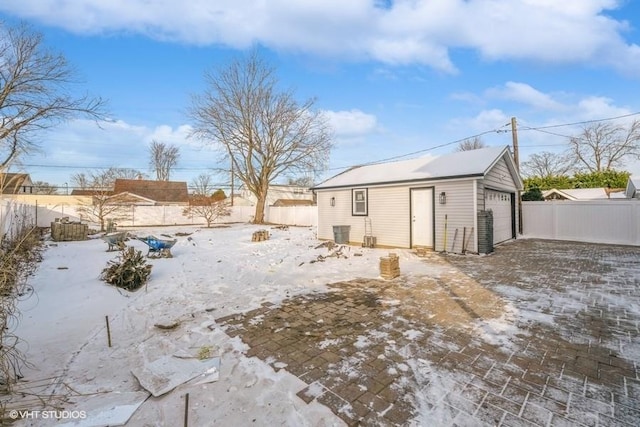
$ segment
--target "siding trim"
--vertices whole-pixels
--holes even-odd
[[[474,239],[474,252],[478,254],[478,234],[479,236],[478,229],[478,184],[480,180],[476,179],[472,181],[473,185],[473,195],[474,211],[473,218],[475,234]]]
[[[392,181],[378,182],[355,184],[351,184],[338,186],[322,187],[318,186],[310,189],[314,191],[320,191],[336,189],[370,187],[374,186],[395,185],[409,184],[423,182],[427,183],[441,181],[456,179],[464,179],[482,177],[485,175],[481,173],[476,174],[462,175],[428,178],[423,178],[408,180]]]

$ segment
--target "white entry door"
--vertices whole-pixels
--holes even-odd
[[[412,247],[421,246],[434,248],[433,235],[433,188],[427,189],[411,189],[411,241]]]
[[[512,195],[509,193],[491,190],[485,190],[485,210],[493,210],[493,235],[494,245],[513,238],[513,216]]]

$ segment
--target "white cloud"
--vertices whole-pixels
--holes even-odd
[[[490,109],[479,112],[476,116],[462,122],[471,129],[481,132],[496,129],[502,129],[506,123],[510,123],[511,117],[506,114],[501,109]]]
[[[514,82],[510,81],[503,86],[490,89],[486,92],[488,96],[509,100],[534,107],[538,109],[547,110],[560,111],[565,108],[561,103],[557,101],[550,95],[542,92],[525,83]]]
[[[629,30],[627,22],[614,19],[608,12],[619,8],[622,3],[614,0],[511,0],[455,0],[443,1],[421,0],[397,0],[383,8],[368,0],[309,0],[301,2],[286,0],[259,1],[211,0],[158,0],[151,2],[144,0],[49,0],[2,0],[0,10],[23,18],[34,19],[79,33],[138,32],[158,39],[197,44],[219,44],[240,48],[257,43],[276,49],[355,59],[370,59],[390,64],[423,64],[448,72],[456,72],[456,67],[449,55],[450,49],[472,49],[488,60],[520,59],[537,62],[560,63],[582,63],[608,66],[630,74],[640,68],[640,46],[626,41],[623,35]]]
[[[366,135],[375,132],[377,128],[377,121],[376,116],[354,109],[347,111],[325,111],[323,112],[333,130],[337,138],[346,137],[357,137]]]
[[[594,96],[589,96],[579,101],[576,107],[576,116],[585,119],[597,119],[622,116],[633,113],[627,108],[615,106],[612,99]]]

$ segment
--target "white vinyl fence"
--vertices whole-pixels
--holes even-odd
[[[123,211],[115,221],[119,226],[126,227],[174,225],[203,225],[207,223],[200,217],[183,215],[184,206],[130,206]],[[11,200],[3,200],[0,206],[0,229],[3,233],[7,232],[12,222],[11,218],[16,216],[17,212],[32,218],[33,223],[41,227],[48,227],[56,218],[69,217],[69,221],[81,221],[77,206],[59,204],[33,205]],[[291,207],[266,207],[265,212],[265,221],[270,223],[279,224],[307,226],[317,226],[317,206],[293,206]],[[233,206],[231,210],[231,215],[218,218],[216,223],[249,222],[253,220],[256,207],[250,206]]]
[[[5,237],[11,239],[17,236],[24,226],[31,227],[36,223],[35,210],[30,206],[21,204],[17,204],[3,200],[0,206],[0,240],[4,239]]]
[[[527,237],[598,243],[633,245],[640,245],[640,200],[603,200],[601,201],[560,201],[522,202],[523,235]]]

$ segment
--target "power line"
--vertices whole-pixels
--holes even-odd
[[[129,169],[142,170],[147,168],[124,167],[106,166],[86,166],[64,165],[53,165],[31,164],[24,164],[25,167],[44,168],[74,169]],[[171,170],[207,170],[220,169],[215,167],[176,167]]]
[[[489,130],[473,135],[423,149],[404,154],[381,159],[369,162],[329,168],[325,171],[342,170],[358,166],[363,166],[379,164],[410,157],[455,144],[471,139],[480,137],[492,133],[503,133],[509,131],[502,129],[511,126],[510,122],[496,129]],[[566,135],[545,130],[555,128],[582,125],[617,120],[630,117],[639,116],[640,112],[636,112],[613,117],[552,125],[532,127],[530,126],[521,126],[520,131],[536,131],[547,134],[564,138],[575,138],[574,136]],[[113,166],[83,166],[61,165],[24,164],[24,167],[62,169],[96,169],[100,170],[105,169],[138,169],[129,167],[125,168],[116,168]],[[221,173],[221,169],[216,167],[176,167],[171,170],[179,171],[216,170]],[[529,148],[537,147],[556,146],[546,144],[544,145],[525,145]]]
[[[378,164],[413,156],[437,149],[441,148],[465,141],[471,139],[480,137],[487,134],[494,133],[502,133],[507,131],[500,129],[510,125],[510,123],[504,125],[497,129],[494,129],[482,132],[478,134],[466,137],[453,141],[437,145],[427,148],[405,154],[369,162],[361,164],[356,164],[348,166],[330,168],[326,170],[335,170],[344,169],[357,166],[365,166]]]
[[[561,124],[533,127],[524,127],[520,130],[539,130],[555,128],[588,124],[610,121],[636,116],[640,115],[640,112],[634,112],[636,113],[631,113],[614,117],[599,119],[588,120],[577,122]]]

